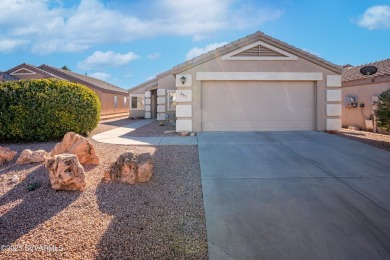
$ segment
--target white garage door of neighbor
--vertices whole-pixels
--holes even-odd
[[[280,131],[311,130],[315,130],[315,103],[314,82],[259,82],[227,81],[204,81],[202,84],[202,131]]]

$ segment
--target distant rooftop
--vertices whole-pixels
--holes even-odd
[[[38,68],[49,73],[53,74],[57,76],[71,81],[76,80],[80,83],[82,84],[91,85],[94,87],[100,88],[100,89],[108,91],[124,93],[128,93],[126,89],[121,88],[107,82],[85,75],[80,74],[70,71],[54,67],[44,64],[38,67]]]
[[[376,77],[381,76],[390,75],[390,59],[387,59],[379,61],[357,66],[350,66],[352,67],[347,66],[343,68],[342,77],[342,81],[350,81],[363,79]],[[361,74],[360,71],[361,67],[362,68],[366,66],[374,66],[379,70],[373,75],[369,75],[369,76]]]

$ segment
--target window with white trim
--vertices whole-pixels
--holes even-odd
[[[124,97],[124,108],[128,107],[127,106],[127,97]]]
[[[171,111],[176,109],[176,90],[168,90],[167,92],[168,106],[168,110],[172,110]]]
[[[130,98],[130,106],[131,110],[144,110],[145,104],[144,99],[144,95],[140,94],[138,95],[131,95]]]
[[[118,97],[116,96],[114,96],[114,108],[117,108],[118,106]]]

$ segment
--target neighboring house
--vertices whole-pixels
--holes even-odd
[[[14,81],[18,80],[18,78],[9,74],[4,72],[0,72],[0,82],[5,81]]]
[[[343,127],[350,127],[377,131],[374,118],[374,111],[376,108],[375,101],[377,101],[377,97],[384,91],[390,89],[390,59],[384,60],[354,67],[344,67],[342,75],[342,95],[344,103],[342,113],[342,123]],[[360,73],[360,69],[366,66],[374,66],[378,69],[375,74],[367,76]]]
[[[168,116],[177,118],[175,131],[282,131],[305,130],[337,130],[341,128],[341,67],[326,61],[316,56],[259,32],[252,34],[178,65],[148,81],[129,90],[131,107],[130,112],[132,117],[142,116],[163,120]]]
[[[78,83],[86,86],[94,91],[99,96],[101,103],[101,115],[105,115],[129,112],[129,99],[128,92],[124,89],[118,87],[101,80],[76,73],[47,65],[42,65],[38,67],[24,63],[4,72],[14,78],[23,79],[56,78]]]

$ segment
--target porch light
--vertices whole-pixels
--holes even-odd
[[[184,85],[186,81],[186,77],[184,76],[183,75],[180,79],[182,84]]]

